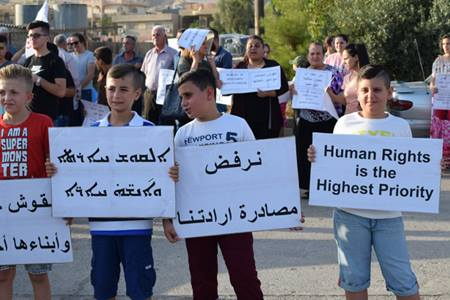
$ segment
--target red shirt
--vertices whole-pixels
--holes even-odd
[[[52,126],[52,120],[45,115],[35,113],[31,113],[27,119],[22,123],[18,125],[12,125],[6,124],[3,120],[3,116],[0,116],[0,179],[35,178],[42,178],[46,177],[45,166],[45,161],[49,154],[49,149],[48,128]]]

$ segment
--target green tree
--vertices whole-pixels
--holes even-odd
[[[263,23],[265,30],[264,38],[271,48],[271,55],[284,69],[289,77],[293,77],[293,70],[289,64],[289,60],[300,54],[306,55],[307,46],[311,40],[311,35],[307,29],[308,25],[307,8],[307,0],[273,0],[265,8],[265,16]]]
[[[416,45],[418,45],[425,62],[429,65],[430,52],[425,45],[429,46],[430,38],[426,28],[427,21],[429,17],[432,1],[408,0],[337,0],[335,8],[330,13],[338,31],[348,34],[351,42],[365,42],[372,63],[383,64],[389,69],[394,79],[409,80],[420,80],[422,77]]]
[[[250,27],[253,27],[253,0],[219,0],[217,4],[217,13],[214,14],[213,19],[211,26],[220,32],[232,33],[236,33],[247,34]]]

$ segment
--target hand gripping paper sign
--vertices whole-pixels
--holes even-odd
[[[280,66],[258,69],[223,69],[221,68],[218,70],[220,78],[222,82],[221,93],[225,95],[230,94],[236,94],[256,92],[259,90],[266,91],[276,90],[280,89],[281,83]]]
[[[179,237],[194,237],[294,227],[300,225],[300,201],[296,163],[295,140],[291,138],[281,138],[256,141],[224,144],[198,147],[182,147],[176,149],[177,161],[180,165],[180,178],[176,188],[177,203],[174,224]]]
[[[296,109],[308,109],[328,112],[338,120],[338,116],[330,97],[326,91],[331,81],[332,75],[330,71],[301,68],[296,68],[295,87],[297,93],[293,98],[292,107]]]
[[[368,136],[313,133],[313,141],[316,151],[316,160],[312,164],[310,187],[310,205],[316,205],[346,208],[394,211],[406,211],[430,213],[439,213],[440,183],[440,162],[442,155],[442,140],[392,137],[372,137]]]
[[[51,213],[52,201],[50,179],[20,179],[18,180],[4,180],[0,181],[0,190],[2,191],[0,199],[0,265],[52,263],[60,263],[73,261],[71,240],[69,226],[66,225],[64,220],[60,218],[53,218]]]
[[[169,168],[174,165],[172,127],[168,126],[146,127],[101,127],[79,128],[53,128],[49,129],[50,145],[50,158],[58,169],[56,175],[52,177],[52,192],[54,200],[53,211],[54,216],[77,217],[173,217],[175,208],[175,184],[168,175]]]

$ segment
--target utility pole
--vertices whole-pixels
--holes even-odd
[[[255,33],[256,35],[260,35],[260,18],[259,11],[260,13],[259,7],[260,1],[258,0],[254,0],[254,25]]]
[[[255,34],[257,35],[261,35],[263,32],[263,28],[261,28],[260,20],[264,17],[264,0],[254,0],[254,20]]]

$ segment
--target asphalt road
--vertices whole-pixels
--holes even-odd
[[[332,234],[331,208],[311,207],[303,200],[302,205],[307,221],[303,232],[292,232],[285,230],[258,232],[254,234],[255,239],[254,246],[258,272],[266,299],[306,300],[321,299],[343,299],[343,291],[337,287],[337,278],[338,272],[335,245]],[[418,278],[423,299],[444,300],[450,299],[450,174],[446,174],[442,179],[440,214],[404,214],[405,225],[413,267]],[[185,246],[183,241],[171,246],[165,239],[160,222],[156,221],[154,228],[153,246],[158,279],[154,290],[155,294],[153,299],[174,300],[182,300],[192,298]],[[54,299],[64,300],[81,299],[92,299],[93,293],[89,278],[90,266],[90,237],[86,220],[80,219],[72,227],[74,263],[55,265],[50,275]],[[372,282],[369,292],[376,300],[395,298],[387,292],[376,259],[372,265]],[[31,285],[23,268],[19,266],[15,283],[15,299],[32,299]],[[219,291],[222,299],[234,299],[234,294],[229,282],[225,267],[220,257]],[[126,299],[123,278],[120,283],[118,299]]]

